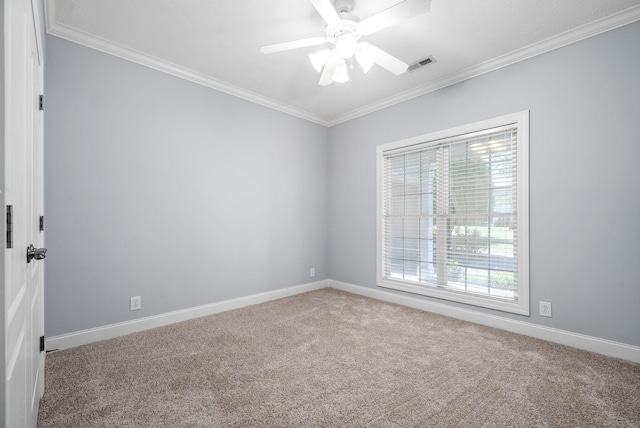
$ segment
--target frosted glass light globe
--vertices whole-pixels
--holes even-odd
[[[348,75],[346,63],[344,59],[340,59],[337,64],[335,73],[334,74],[332,78],[333,81],[339,83],[343,83],[348,81],[349,79],[349,75]]]
[[[344,34],[337,39],[336,44],[336,51],[339,58],[346,59],[351,58],[354,54],[357,48],[357,42],[355,37],[351,34]]]

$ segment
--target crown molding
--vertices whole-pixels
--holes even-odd
[[[448,75],[411,90],[406,91],[348,113],[334,120],[329,122],[328,126],[333,126],[374,112],[470,79],[531,58],[549,52],[640,20],[640,5],[628,9],[539,42],[482,63],[459,72]]]
[[[124,59],[192,82],[287,114],[296,117],[325,126],[329,126],[328,121],[308,112],[298,109],[263,96],[192,70],[135,50],[68,26],[61,24],[57,21],[54,7],[48,6],[50,2],[45,0],[46,30],[48,34]]]
[[[628,9],[512,52],[412,89],[352,111],[330,120],[272,99],[149,55],[134,50],[76,29],[58,23],[55,14],[55,8],[49,6],[52,0],[46,0],[45,5],[46,25],[48,34],[166,73],[239,98],[327,127],[334,126],[403,102],[528,59],[640,20],[640,5]]]

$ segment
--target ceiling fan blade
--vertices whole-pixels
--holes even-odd
[[[324,86],[330,85],[333,80],[333,76],[337,67],[338,59],[337,55],[333,51],[331,56],[325,65],[320,79],[319,81],[319,85]]]
[[[335,24],[340,22],[340,18],[333,5],[330,0],[310,0],[312,4],[328,25]]]
[[[315,37],[311,38],[294,41],[275,44],[260,47],[260,53],[267,54],[279,52],[287,50],[311,46],[317,46],[326,43],[327,39],[323,37]]]
[[[362,35],[367,35],[397,24],[413,17],[427,13],[430,8],[430,0],[406,0],[362,21],[358,25],[358,29]]]
[[[408,65],[397,58],[369,43],[365,42],[361,42],[360,45],[361,49],[365,49],[367,55],[369,55],[374,62],[396,75],[404,74],[407,71]]]

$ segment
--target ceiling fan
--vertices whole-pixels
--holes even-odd
[[[322,45],[328,43],[334,46],[330,49],[324,49],[309,55],[310,60],[315,69],[322,74],[318,84],[324,86],[329,85],[333,82],[345,82],[349,80],[347,68],[347,61],[355,57],[366,74],[374,63],[398,76],[407,71],[408,65],[397,58],[369,43],[360,40],[360,38],[397,24],[403,21],[428,12],[430,5],[430,0],[405,0],[362,21],[350,13],[353,7],[354,0],[335,0],[335,8],[331,0],[309,0],[327,24],[324,37],[317,37],[269,45],[261,47],[260,51],[265,54],[274,53],[292,49]]]

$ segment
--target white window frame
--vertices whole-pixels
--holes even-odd
[[[529,111],[520,112],[398,141],[377,146],[377,286],[453,301],[523,315],[530,316],[529,277]],[[415,145],[427,146],[431,143],[436,145],[439,141],[508,125],[517,125],[517,157],[516,166],[517,186],[516,190],[518,231],[517,250],[517,301],[511,301],[467,293],[436,286],[424,285],[384,277],[384,186],[384,156],[386,152],[405,149],[409,151]]]

